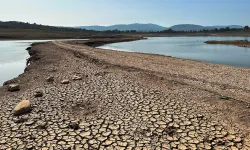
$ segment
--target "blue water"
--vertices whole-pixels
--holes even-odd
[[[0,41],[0,86],[6,81],[16,77],[22,73],[23,73],[26,66],[26,59],[29,58],[29,55],[27,50],[24,50],[28,47],[33,43],[42,42],[53,41],[55,40],[14,40],[8,41]],[[76,40],[74,39],[56,39],[59,40]],[[87,39],[76,39],[79,40],[89,40]]]
[[[207,36],[202,37],[157,37],[149,38],[146,40],[109,44],[102,46],[98,47],[98,48],[118,50],[132,52],[138,52],[147,53],[160,54],[180,58],[209,62],[218,64],[233,65],[231,66],[250,67],[250,48],[239,47],[230,45],[215,45],[205,44],[204,41],[211,40],[246,40],[250,41],[250,37],[225,37]]]
[[[23,73],[26,66],[26,60],[29,56],[28,51],[25,50],[26,48],[30,46],[31,43],[36,42],[41,42],[50,41],[48,40],[17,40],[15,41],[0,41],[0,86],[6,81],[16,77],[20,74]]]

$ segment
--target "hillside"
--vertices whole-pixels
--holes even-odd
[[[211,26],[204,26],[192,24],[178,24],[180,25],[175,25],[171,27],[170,28],[175,31],[194,31],[209,30],[213,30],[217,28],[218,29],[220,29],[228,27],[232,29],[233,28],[239,29],[244,27],[243,26],[235,25],[221,26],[223,25]]]
[[[162,31],[168,29],[165,27],[154,24],[140,24],[136,23],[134,24],[123,24],[108,26],[80,26],[75,28],[78,28],[90,30],[102,31],[113,30],[127,31],[128,30],[145,31]]]
[[[119,25],[115,25],[107,27],[101,26],[92,26],[85,27],[86,29],[67,27],[62,27],[43,25],[33,23],[33,24],[21,22],[14,21],[2,22],[0,20],[0,40],[13,39],[74,39],[93,38],[106,37],[129,36],[137,36],[141,37],[142,36],[146,37],[167,36],[183,36],[181,35],[190,36],[207,36],[211,34],[204,34],[208,32],[196,33],[192,34],[187,32],[186,33],[182,32],[174,32],[166,30],[168,28],[152,24],[141,24]],[[185,24],[183,25],[177,25],[170,28],[174,28],[173,29],[178,31],[203,30],[204,28],[208,30],[212,30],[216,27],[218,28],[226,26],[210,26],[210,28],[198,25],[191,25]],[[249,36],[249,30],[242,29],[229,31],[231,30],[224,30],[216,31],[210,31],[220,35],[241,36]],[[127,30],[135,30],[128,33]],[[235,25],[232,27],[241,27]],[[113,31],[117,29],[122,31]],[[138,33],[134,32],[137,31]]]
[[[79,26],[74,28],[77,28],[89,30],[101,31],[116,30],[123,31],[134,30],[144,32],[155,31],[153,32],[163,31],[170,28],[175,31],[194,31],[209,30],[220,29],[228,27],[230,28],[234,28],[238,29],[243,28],[243,26],[237,25],[222,25],[208,26],[204,26],[192,24],[180,24],[169,27],[165,27],[154,24],[140,24],[137,23],[133,24],[122,24],[107,26]]]
[[[79,29],[64,27],[60,27],[43,25],[26,23],[23,22],[11,21],[4,22],[0,21],[0,40],[13,39],[23,39],[21,40],[28,39],[33,39],[31,40],[38,39],[80,39],[93,37],[108,36],[113,36],[113,34],[109,33],[104,33],[95,31],[91,31],[83,29]]]
[[[0,21],[0,29],[31,29],[46,30],[63,31],[73,31],[82,32],[86,32],[86,29],[78,29],[74,28],[64,27],[51,26],[38,24],[34,23],[34,24],[22,22],[14,21],[8,21],[4,22]],[[92,31],[87,31],[90,32],[94,32]]]

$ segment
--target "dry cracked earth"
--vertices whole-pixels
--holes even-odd
[[[162,56],[101,50],[85,46],[80,42],[74,45],[70,42],[52,42],[32,46],[36,57],[27,68],[25,73],[9,82],[20,84],[20,91],[12,92],[7,92],[7,85],[0,88],[1,101],[0,106],[0,149],[21,149],[58,150],[63,149],[67,150],[98,149],[138,149],[179,149],[183,150],[188,149],[229,149],[233,150],[242,149],[250,149],[249,132],[249,110],[247,102],[237,102],[237,97],[229,97],[218,95],[218,88],[215,93],[210,87],[204,88],[197,87],[198,82],[208,85],[205,81],[184,78],[183,76],[173,77],[173,73],[161,71],[157,72],[142,62],[146,60],[158,58],[167,60],[172,58]],[[31,111],[19,116],[13,116],[13,109],[23,99],[31,100]],[[37,91],[43,93],[40,98],[35,96]],[[47,77],[53,77],[55,81],[47,82]],[[76,75],[83,79],[75,80],[71,79]],[[137,60],[140,63],[127,64]],[[62,80],[69,80],[69,82],[61,83]]]

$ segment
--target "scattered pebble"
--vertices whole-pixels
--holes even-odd
[[[75,130],[79,129],[79,124],[76,120],[75,122],[70,122],[69,127],[70,128]]]
[[[43,96],[43,92],[41,91],[36,91],[34,95],[36,97],[42,97]]]
[[[62,79],[61,84],[69,84],[69,80],[65,80],[67,79],[63,80]]]
[[[54,81],[54,77],[47,77],[46,80],[48,82],[53,82]]]
[[[12,92],[17,91],[21,90],[20,89],[20,85],[18,84],[10,84],[8,87],[8,91]]]
[[[72,79],[75,80],[82,80],[82,77],[77,75],[74,75]]]

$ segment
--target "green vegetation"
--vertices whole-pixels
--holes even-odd
[[[81,29],[79,28],[61,27],[50,26],[33,23],[33,24],[21,22],[12,21],[6,22],[0,22],[0,40],[13,39],[70,39],[77,39],[96,38],[111,37],[111,38],[115,37],[124,36],[137,36],[141,37],[146,36],[166,36],[170,35],[173,36],[188,35],[192,36],[203,35],[209,35],[213,34],[220,35],[229,35],[236,36],[234,35],[249,36],[250,34],[250,30],[248,25],[241,29],[235,29],[227,27],[227,28],[196,31],[176,31],[169,29],[162,31],[138,31],[134,30],[122,31],[116,30],[100,31]]]
[[[47,30],[60,31],[77,32],[97,32],[97,31],[82,29],[72,28],[64,27],[60,27],[50,26],[42,25],[34,23],[34,24],[27,23],[14,21],[4,22],[0,21],[0,29],[30,29]]]
[[[249,26],[245,26],[244,29],[244,31],[249,31],[250,30]]]
[[[171,29],[165,30],[160,32],[167,33],[218,33],[233,32],[250,32],[249,26],[245,26],[243,29],[234,28],[230,28],[228,27],[219,29],[217,28],[209,30],[208,29],[204,30],[196,31],[175,31]]]
[[[21,22],[12,21],[6,22],[1,22],[0,20],[0,29],[30,29],[47,30],[60,31],[75,32],[100,33],[100,32],[105,33],[206,33],[217,32],[221,33],[226,32],[250,32],[249,26],[245,26],[243,29],[231,28],[228,27],[219,29],[215,28],[216,29],[206,29],[199,31],[175,31],[170,28],[166,30],[162,31],[147,31],[141,32],[143,31],[129,30],[126,31],[114,30],[99,31],[82,29],[77,28],[63,27],[59,27],[42,25],[34,23],[34,24],[27,23]]]

